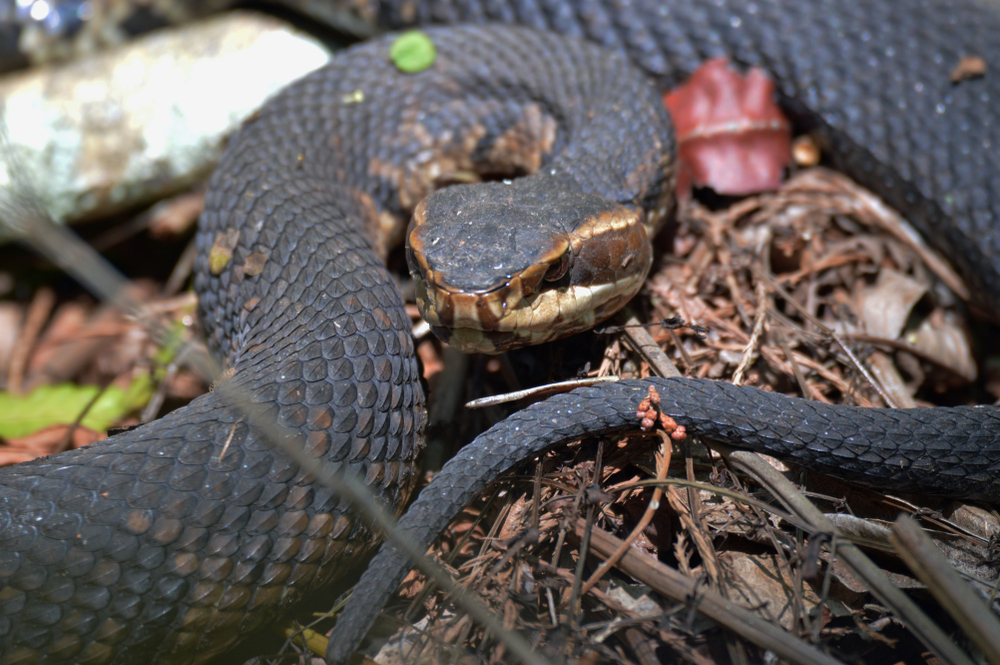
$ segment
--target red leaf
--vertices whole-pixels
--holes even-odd
[[[774,101],[774,83],[761,71],[753,68],[744,76],[732,70],[727,58],[717,58],[704,63],[685,84],[665,96],[664,100],[673,118],[677,133],[680,170],[678,190],[681,195],[687,195],[691,186],[709,186],[723,195],[744,195],[778,188],[791,158],[791,125]]]

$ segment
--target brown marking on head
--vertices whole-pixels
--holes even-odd
[[[545,113],[540,105],[533,103],[525,106],[523,118],[500,135],[494,143],[489,154],[489,162],[501,173],[513,173],[519,171],[526,173],[535,173],[540,169],[546,157],[552,152],[558,134],[558,124],[552,116]]]
[[[476,171],[476,166],[472,159],[472,154],[478,143],[486,134],[485,126],[475,125],[463,132],[460,139],[436,139],[417,118],[414,111],[407,114],[397,129],[396,138],[388,143],[403,146],[417,145],[420,149],[414,156],[402,163],[395,163],[373,158],[369,163],[368,172],[370,176],[389,182],[397,190],[401,208],[405,210],[412,210],[416,204],[436,189],[452,180],[453,174]]]
[[[647,229],[641,221],[646,216],[636,208],[611,204],[598,205],[589,217],[559,242],[557,234],[553,236],[551,246],[535,246],[534,262],[490,286],[487,279],[480,288],[473,289],[464,284],[452,284],[449,278],[431,269],[432,262],[428,260],[425,234],[419,232],[426,220],[428,204],[422,203],[415,212],[410,234],[408,255],[415,280],[418,306],[435,333],[450,344],[464,350],[492,353],[559,338],[587,329],[614,313],[638,291],[652,262],[652,250]]]
[[[637,260],[648,268],[651,258],[651,247],[648,240],[648,232],[643,223],[643,216],[632,208],[622,208],[596,216],[574,231],[572,247],[575,258],[573,265],[574,281],[581,283],[607,283],[619,280],[621,275],[638,268],[633,263]]]

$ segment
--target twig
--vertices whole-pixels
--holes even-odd
[[[557,393],[568,392],[580,387],[584,387],[606,382],[614,382],[621,379],[617,376],[596,376],[550,383],[522,390],[509,392],[499,395],[493,395],[469,401],[464,406],[468,409],[478,409],[528,398],[534,398],[538,399]]]
[[[55,302],[55,295],[52,289],[44,287],[38,290],[28,307],[22,329],[12,350],[7,380],[7,388],[13,393],[18,394],[22,392],[26,369],[33,349],[45,323],[51,312]]]
[[[746,345],[743,355],[737,368],[733,375],[732,382],[737,385],[743,385],[743,376],[756,357],[755,351],[762,335],[770,306],[770,300],[767,296],[765,285],[763,281],[758,281],[755,290],[756,302],[756,313],[753,327],[750,338]]]
[[[659,508],[663,490],[662,485],[656,485],[653,490],[653,494],[647,507],[641,518],[617,550],[600,564],[597,569],[583,585],[581,589],[581,595],[586,595],[619,560],[647,527]],[[656,480],[663,481],[666,477],[672,452],[672,447],[669,435],[661,430],[656,430],[661,438],[661,445],[656,458],[657,467]]]
[[[626,318],[624,337],[632,347],[649,365],[654,374],[667,378],[682,376],[675,366],[645,328],[641,327],[641,323],[635,315],[627,308],[618,316]]]
[[[575,573],[575,580],[571,590],[570,609],[570,615],[571,625],[576,625],[579,614],[582,583],[584,566],[586,561],[590,535],[594,522],[596,507],[594,503],[590,503],[587,507],[586,518],[586,526],[582,534],[580,546],[580,552]],[[597,457],[594,467],[594,472],[591,484],[600,483],[603,458],[603,443],[598,445]],[[588,486],[581,484],[580,493],[587,493]]]

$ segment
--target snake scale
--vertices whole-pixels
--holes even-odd
[[[278,95],[233,139],[212,179],[199,231],[196,287],[211,348],[234,370],[229,382],[310,455],[365,477],[383,504],[399,510],[411,488],[424,419],[423,395],[403,304],[361,224],[400,217],[435,184],[443,163],[512,171],[543,167],[630,206],[664,185],[634,179],[635,146],[670,140],[668,129],[634,125],[638,117],[656,121],[655,96],[706,58],[723,54],[772,72],[788,113],[823,140],[840,167],[895,205],[957,264],[987,307],[1000,312],[1000,197],[998,81],[1000,13],[988,0],[811,0],[574,0],[410,0],[364,6],[370,18],[393,28],[407,23],[516,22],[544,32],[475,27],[431,32],[440,56],[428,72],[406,77],[387,64],[387,39],[362,45]],[[210,394],[156,422],[93,446],[0,470],[0,663],[190,663],[220,653],[337,575],[338,569],[372,548],[378,538],[330,491],[316,485],[219,394]],[[793,458],[804,466],[881,487],[1000,501],[1000,417],[994,407],[889,411],[820,405],[724,384],[690,380],[655,380],[666,411],[693,434]],[[628,381],[578,391],[532,406],[485,433],[445,467],[402,520],[404,530],[424,545],[476,491],[505,469],[562,440],[629,427],[649,382]],[[405,562],[388,547],[374,561],[332,638],[330,657],[346,657],[406,568]],[[947,76],[965,54],[980,57],[989,65],[986,77],[952,84]],[[587,160],[619,145],[629,166],[616,170]],[[580,120],[581,108],[614,133],[601,136]],[[563,153],[584,156],[582,168],[559,160]],[[513,158],[493,148],[498,144],[518,146]],[[613,95],[592,101],[594,89]]]

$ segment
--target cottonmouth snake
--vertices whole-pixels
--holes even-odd
[[[611,136],[561,127],[550,149],[589,155],[626,145],[629,133],[644,147],[667,135],[633,123],[632,111],[655,118],[651,89],[616,59],[543,34],[471,29],[432,33],[440,58],[427,73],[405,78],[386,63],[384,41],[354,49],[329,69],[302,80],[270,102],[231,144],[213,177],[201,224],[196,285],[211,347],[236,370],[230,381],[312,455],[365,476],[383,502],[398,508],[409,490],[424,416],[418,373],[401,300],[357,223],[401,214],[434,180],[442,159],[516,170],[532,166],[522,151],[513,162],[491,151],[493,138],[520,146],[526,136],[547,135],[521,79],[545,97],[560,122],[604,104]],[[0,650],[3,662],[197,662],[221,651],[335,575],[340,565],[370,548],[376,539],[330,491],[315,485],[216,392],[144,428],[90,447],[0,471]],[[844,169],[875,188],[959,264],[983,301],[1000,311],[1000,235],[996,230],[1000,125],[991,105],[1000,91],[994,76],[952,85],[946,76],[964,54],[1000,63],[999,14],[987,3],[878,0],[862,4],[781,0],[742,2],[598,2],[458,1],[368,8],[390,26],[405,21],[501,20],[590,37],[613,51],[626,53],[662,87],[705,57],[727,51],[744,63],[763,65],[775,75],[787,109],[828,143]],[[791,456],[805,466],[888,487],[997,500],[1000,419],[993,407],[907,411],[864,410],[816,405],[747,389],[696,381],[660,381],[668,412],[695,434]],[[444,469],[404,522],[421,543],[476,488],[534,450],[586,432],[618,430],[630,422],[645,385],[627,382],[572,393],[532,407],[488,432]],[[633,179],[633,167],[577,171],[542,151],[541,161],[630,207],[663,185]],[[373,565],[382,585],[355,596],[355,608],[390,587],[401,564],[389,550]],[[610,68],[617,99],[579,97],[598,84],[586,74]],[[338,635],[355,638],[368,616],[361,613],[338,626]],[[424,85],[439,76],[444,87]]]

